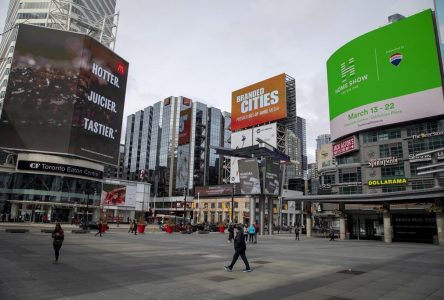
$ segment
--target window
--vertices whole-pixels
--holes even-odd
[[[339,187],[339,193],[342,194],[361,194],[362,192],[362,186],[348,186],[346,187]]]
[[[397,177],[403,177],[404,175],[404,168],[403,164],[398,164],[400,165],[389,166],[381,167],[381,175],[382,179],[392,178]]]
[[[347,164],[358,163],[360,162],[359,157],[359,152],[355,152],[355,153],[347,155],[346,155],[339,157],[336,158],[336,161],[338,165]]]
[[[417,180],[411,181],[412,189],[415,190],[423,189],[432,188],[434,184],[433,179],[423,179],[421,180]]]
[[[443,130],[444,128],[443,124],[444,120],[439,120],[441,121],[434,121],[417,124],[407,127],[407,136],[410,137],[414,135],[419,135],[423,133],[428,133],[435,132],[441,130]]]
[[[359,167],[357,168],[349,168],[339,169],[339,183],[348,183],[361,182],[361,168]]]
[[[392,139],[401,138],[401,130],[399,129],[391,129],[389,130],[368,132],[363,134],[363,139],[364,143],[370,143],[380,141],[388,140]]]
[[[403,143],[391,143],[393,144],[388,144],[380,145],[380,156],[381,158],[392,157],[396,157],[401,158],[403,157],[402,144]]]
[[[444,136],[433,136],[435,137],[431,137],[424,139],[417,139],[409,140],[408,143],[408,148],[409,154],[415,154],[426,151],[435,149],[442,148],[444,147]]]
[[[222,204],[223,203],[219,202],[217,207],[219,208],[217,209],[221,209],[222,208]]]
[[[320,181],[322,185],[326,185],[328,184],[330,185],[335,183],[335,175],[333,174],[331,175],[324,175],[320,176]]]
[[[406,186],[398,186],[394,185],[396,186],[386,186],[382,187],[382,192],[384,193],[391,192],[404,191],[406,190]]]

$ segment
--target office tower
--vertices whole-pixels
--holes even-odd
[[[216,155],[213,147],[229,147],[230,139],[230,114],[219,109],[184,97],[169,97],[127,117],[127,124],[125,144],[124,178],[131,180],[144,180],[153,184],[152,193],[158,197],[170,197],[193,194],[195,186],[215,185],[225,183],[229,175],[226,170],[227,158]]]
[[[301,160],[300,158],[302,170],[304,178],[307,176],[307,172],[308,166],[307,158],[306,139],[306,121],[305,119],[298,116],[296,118],[296,134],[298,137],[300,141],[301,145]]]
[[[329,134],[320,134],[316,139],[316,149],[319,150],[323,145],[331,143],[331,135]]]

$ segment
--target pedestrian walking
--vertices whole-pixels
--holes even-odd
[[[53,246],[55,253],[55,259],[54,263],[58,263],[59,256],[60,250],[62,246],[64,239],[64,234],[63,229],[62,229],[60,224],[58,223],[57,222],[54,230],[52,234],[53,242]]]
[[[254,239],[254,236],[256,232],[256,230],[253,224],[251,224],[248,229],[249,241],[249,243],[253,243]]]
[[[131,220],[131,219],[128,218],[129,228],[128,233],[132,233],[133,224]]]
[[[330,241],[335,241],[335,232],[333,227],[331,227],[330,230]]]
[[[294,229],[295,231],[295,240],[299,240],[300,233],[300,229],[299,225],[296,225]]]
[[[228,234],[229,232],[228,238],[228,242],[231,243],[233,241],[234,237],[234,228],[233,224],[230,224],[228,228]]]
[[[94,235],[97,236],[99,234],[101,238],[102,236],[102,228],[103,224],[101,220],[100,219],[97,223],[98,232]]]
[[[234,248],[235,252],[231,263],[229,266],[224,266],[225,270],[229,272],[231,272],[233,267],[239,257],[240,255],[245,265],[245,270],[244,268],[243,272],[251,272],[251,271],[246,255],[245,256],[246,246],[245,239],[242,226],[240,224],[237,228],[237,231],[236,236],[234,240]]]
[[[135,219],[134,219],[132,224],[132,228],[134,232],[134,235],[137,235],[137,224]]]
[[[254,235],[254,243],[257,244],[257,234],[259,231],[259,225],[256,221],[254,224],[254,230],[255,228]]]

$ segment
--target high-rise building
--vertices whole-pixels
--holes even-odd
[[[22,23],[87,34],[93,37],[103,44],[113,49],[114,47],[117,25],[117,14],[115,14],[116,0],[96,0],[94,1],[86,0],[10,0],[2,37],[0,48],[0,115],[2,108],[7,85],[17,34],[17,25]]]
[[[319,150],[320,150],[323,145],[331,143],[331,135],[329,134],[320,134],[316,139],[316,145],[317,145],[316,149]]]
[[[225,158],[215,154],[213,147],[229,147],[231,133],[230,129],[231,115],[217,108],[209,107],[205,104],[183,97],[169,97],[127,117],[124,166],[124,178],[131,180],[144,180],[152,183],[152,194],[158,197],[173,197],[194,194],[194,186],[205,186],[226,183],[229,178],[228,164]]]
[[[121,144],[119,148],[119,163],[117,166],[111,165],[105,165],[104,168],[104,172],[103,177],[106,178],[113,178],[117,179],[121,177],[123,173],[124,157],[125,145]]]
[[[305,119],[298,116],[296,118],[296,134],[298,137],[300,141],[301,145],[301,160],[300,158],[301,163],[302,171],[304,178],[307,176],[308,162],[307,152],[306,145],[307,144],[306,139],[306,121]]]
[[[29,58],[36,54],[45,64],[47,70],[53,70],[57,64],[65,66],[71,63],[63,58],[67,38],[74,44],[80,45],[82,40],[87,40],[91,47],[83,45],[85,50],[94,48],[110,53],[106,48],[114,49],[117,15],[115,14],[116,0],[10,0],[5,23],[2,32],[0,47],[0,117],[5,96],[20,94],[16,91],[28,90],[28,96],[19,96],[14,99],[33,101],[32,95],[41,94],[44,89],[46,95],[36,102],[36,106],[46,102],[53,103],[54,99],[82,99],[76,91],[81,86],[80,79],[88,77],[87,82],[93,86],[100,79],[97,74],[89,78],[86,74],[80,74],[64,95],[57,90],[69,85],[69,67],[57,73],[49,80],[47,76],[43,76],[29,59],[27,66],[30,71],[26,81],[15,76],[22,73],[16,63],[20,57],[20,47],[29,47]],[[26,146],[12,148],[4,143],[5,135],[0,135],[3,139],[0,147],[9,149],[0,151],[0,212],[8,214],[10,219],[59,221],[64,222],[83,219],[85,223],[91,220],[97,220],[103,212],[100,206],[103,187],[103,175],[112,177],[117,176],[120,170],[108,165],[104,171],[105,163],[117,163],[117,155],[109,156],[99,147],[104,145],[103,140],[95,136],[83,144],[91,145],[90,153],[96,155],[104,154],[101,159],[86,155],[79,155],[48,143],[47,148],[42,148],[33,141]],[[119,95],[115,94],[121,107],[117,106],[118,117],[114,120],[120,125],[123,110],[126,82],[126,71],[113,74],[121,80]],[[101,53],[95,56],[102,61],[103,65],[115,65],[113,61],[118,55],[105,59]],[[69,135],[64,131],[55,131],[59,136],[51,136],[53,141],[69,139]],[[107,150],[112,149],[117,154],[119,136],[112,142],[105,144]],[[134,217],[135,203],[127,203],[125,209],[130,217]],[[43,168],[26,169],[31,165],[17,168],[27,161],[32,161],[32,166],[47,166]],[[34,83],[40,76],[48,82],[46,88]],[[53,111],[51,116],[44,116],[49,120],[60,111],[67,112],[66,106]],[[25,37],[21,32],[40,32],[31,39]],[[80,115],[72,113],[78,118],[68,117],[74,126]],[[32,82],[27,86],[19,86],[19,82]],[[10,97],[5,101],[8,105],[15,102]],[[79,133],[76,138],[81,139],[87,136],[83,133]],[[51,128],[49,124],[39,123],[46,129]],[[93,107],[90,112],[95,115],[98,111]],[[34,106],[29,106],[29,111],[37,110]],[[85,206],[89,208],[81,211],[80,206]],[[40,141],[46,141],[43,137],[39,137]],[[96,43],[90,36],[102,44]],[[93,67],[88,65],[85,70]],[[17,46],[16,57],[14,52]]]

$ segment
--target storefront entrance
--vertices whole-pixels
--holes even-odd
[[[378,214],[348,214],[347,223],[348,232],[350,233],[350,238],[353,239],[378,240],[382,240],[384,234],[383,219],[382,215]]]

